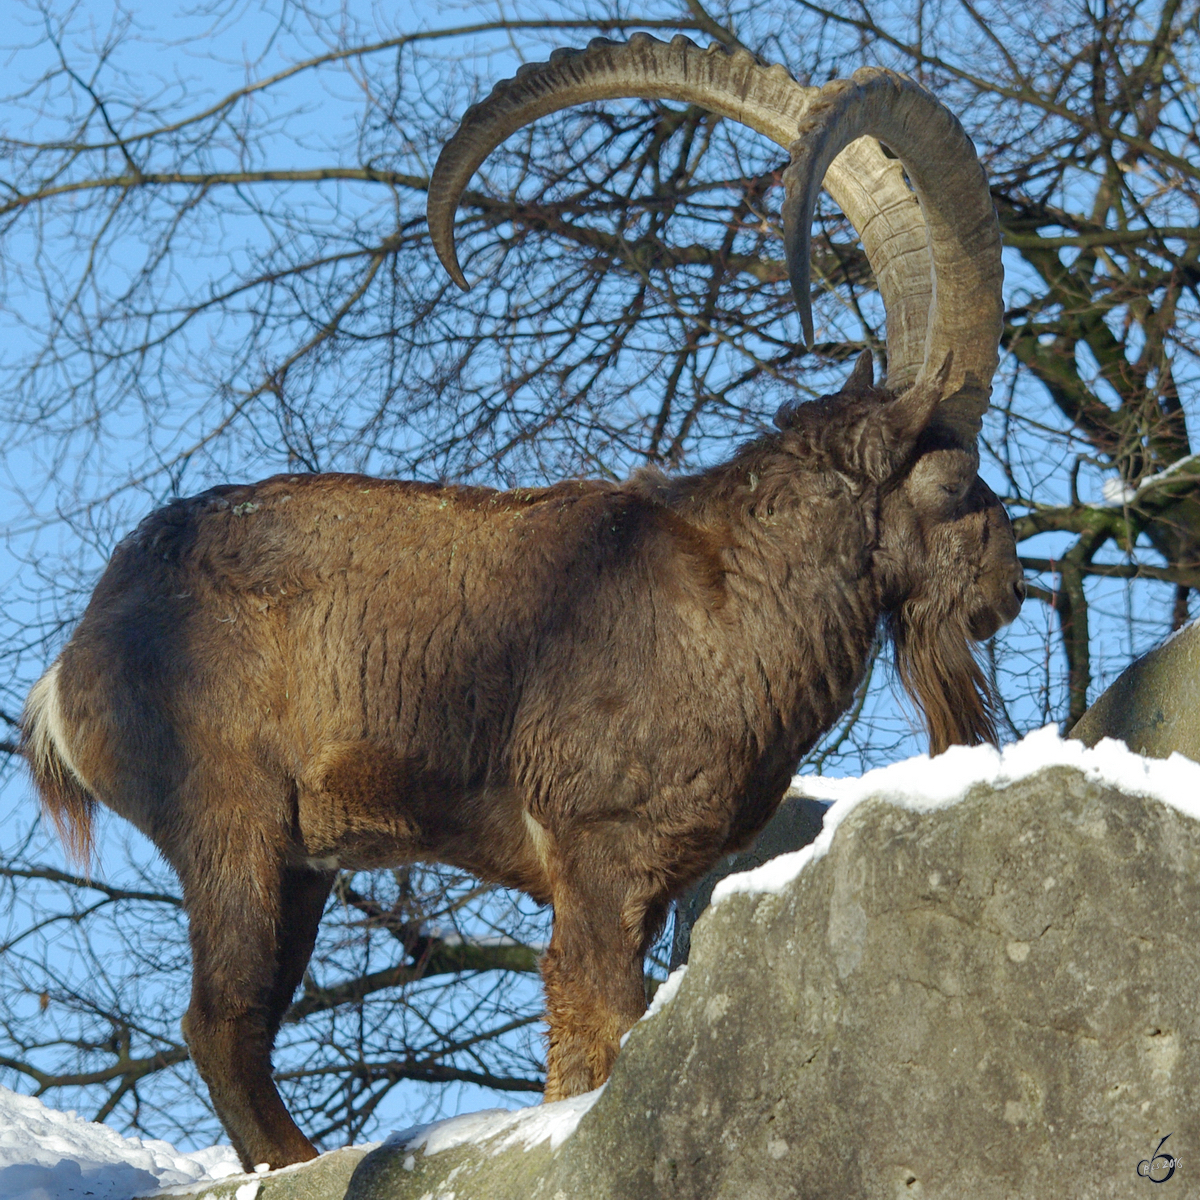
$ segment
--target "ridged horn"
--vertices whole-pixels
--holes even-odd
[[[510,135],[541,116],[575,105],[617,98],[670,99],[699,105],[747,125],[787,148],[795,138],[797,127],[817,89],[800,87],[782,67],[764,68],[744,50],[729,54],[717,43],[703,50],[681,34],[666,43],[645,34],[637,34],[624,44],[597,37],[584,50],[560,49],[553,52],[548,62],[521,66],[514,78],[498,83],[487,98],[467,110],[454,137],[443,148],[430,182],[427,210],[432,241],[446,269],[464,291],[468,286],[458,263],[453,240],[453,214],[470,177],[491,151]]]
[[[468,181],[489,153],[512,133],[541,116],[580,103],[613,98],[671,99],[698,105],[747,125],[795,154],[797,133],[808,124],[813,106],[820,102],[816,128],[828,144],[847,123],[844,116],[830,122],[829,90],[802,87],[781,67],[764,67],[743,50],[730,54],[717,44],[703,50],[680,34],[668,44],[641,33],[622,44],[596,38],[585,50],[557,50],[547,63],[526,65],[465,114],[458,130],[442,151],[430,183],[427,207],[430,234],[440,259],[460,287],[468,287],[455,254],[453,216]],[[913,383],[928,355],[927,330],[933,288],[924,215],[904,180],[901,163],[887,158],[872,137],[847,138],[833,155],[824,155],[825,186],[859,233],[887,311],[889,386],[898,389]],[[807,291],[810,203],[802,241],[797,241],[785,222],[790,270],[796,289],[806,339],[812,341],[811,309]],[[801,178],[794,161],[790,176],[793,191]],[[814,199],[821,175],[810,189]]]
[[[933,271],[934,297],[920,359],[889,362],[887,387],[898,392],[917,382],[927,383],[952,352],[953,367],[936,421],[968,444],[977,438],[996,366],[1003,319],[1001,247],[998,224],[984,173],[969,138],[956,118],[929,93],[908,78],[882,68],[862,68],[849,79],[825,85],[802,120],[785,178],[784,224],[789,267],[802,316],[807,303],[807,268],[812,217],[823,173],[846,146],[867,135],[877,138],[903,163],[923,210]]]
[[[696,104],[745,124],[785,149],[791,149],[800,123],[820,89],[799,85],[782,66],[764,67],[743,50],[730,54],[717,44],[702,49],[680,34],[667,43],[639,33],[624,44],[596,38],[585,50],[558,50],[547,63],[522,66],[515,78],[498,83],[489,96],[465,112],[458,131],[443,149],[430,182],[427,210],[431,239],[444,266],[460,287],[468,287],[456,257],[453,233],[454,213],[471,176],[491,151],[514,132],[539,117],[575,104],[610,98],[672,99]],[[824,185],[858,232],[887,309],[888,364],[911,364],[906,376],[911,383],[922,360],[932,290],[924,218],[898,161],[886,157],[875,140],[866,137],[849,145],[829,166]]]

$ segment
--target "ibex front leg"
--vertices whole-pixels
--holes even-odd
[[[542,965],[550,1032],[544,1100],[553,1101],[589,1091],[607,1079],[619,1050],[620,1038],[640,1017],[646,1009],[643,972],[644,954],[664,907],[647,903],[635,880],[621,874],[621,860],[597,855],[589,862],[576,860],[554,889],[554,928],[551,943]]]

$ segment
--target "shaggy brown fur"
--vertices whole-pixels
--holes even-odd
[[[153,840],[181,877],[196,970],[184,1034],[243,1163],[281,1166],[316,1153],[286,1113],[271,1081],[271,1043],[307,962],[335,869],[441,860],[554,905],[554,935],[543,965],[550,1033],[546,1098],[565,1097],[597,1086],[611,1069],[620,1037],[644,1010],[642,958],[674,895],[722,855],[744,844],[772,814],[800,757],[849,704],[883,617],[890,620],[904,678],[928,714],[933,747],[991,737],[983,685],[970,646],[1016,616],[1024,589],[1006,514],[977,474],[974,455],[925,432],[944,382],[894,398],[872,387],[868,355],[839,395],[779,412],[778,427],[709,471],[679,479],[646,472],[623,484],[578,481],[506,493],[336,475],[276,477],[254,485],[220,487],[154,512],[118,547],[71,642],[31,695],[25,718],[26,748],[45,806],[83,853],[94,799],[128,818]]]

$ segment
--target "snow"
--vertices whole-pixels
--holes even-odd
[[[1176,461],[1162,471],[1143,478],[1134,489],[1119,478],[1106,478],[1101,484],[1102,502],[1097,507],[1122,507],[1134,501],[1142,493],[1152,489],[1166,482],[1173,482],[1172,477],[1181,472],[1194,470],[1198,458],[1197,454],[1190,454]]]
[[[650,1019],[674,998],[682,983],[687,970],[687,964],[683,964],[670,974],[667,979],[657,990],[642,1019]]]
[[[1164,760],[1141,757],[1114,739],[1102,739],[1094,749],[1060,735],[1052,724],[999,751],[992,746],[952,747],[934,760],[924,754],[847,780],[798,775],[793,786],[809,798],[834,801],[825,816],[822,832],[811,846],[778,857],[753,870],[728,876],[717,884],[710,903],[715,906],[731,894],[779,892],[796,878],[806,864],[826,854],[838,825],[863,801],[872,796],[899,807],[923,813],[956,804],[978,783],[1002,788],[1052,766],[1066,766],[1080,771],[1090,781],[1107,783],[1128,793],[1156,798],[1192,818],[1200,819],[1200,765],[1177,753]]]
[[[1129,487],[1121,478],[1106,478],[1102,484],[1102,497],[1106,506],[1122,506],[1133,502],[1137,495],[1137,489]]]
[[[106,1126],[47,1108],[40,1100],[0,1088],[0,1200],[124,1200],[161,1191],[164,1197],[199,1183],[244,1180],[236,1190],[236,1200],[255,1200],[261,1180],[255,1175],[244,1175],[232,1147],[224,1146],[183,1154],[164,1141],[125,1138]],[[526,1151],[546,1141],[555,1150],[567,1139],[604,1090],[604,1086],[572,1098],[511,1111],[497,1109],[468,1114],[393,1134],[387,1141],[413,1152],[405,1162],[411,1170],[418,1149],[432,1155],[460,1145],[489,1142],[492,1155],[521,1143]],[[303,1164],[282,1171],[302,1170]]]
[[[656,990],[646,1011],[638,1022],[651,1019],[669,1003],[673,1000],[681,985],[687,970],[687,963],[678,966]],[[620,1038],[620,1048],[624,1048],[633,1031],[632,1027]]]
[[[40,1100],[0,1088],[0,1200],[124,1200],[161,1191],[164,1197],[199,1183],[243,1180],[235,1194],[237,1200],[256,1200],[260,1182],[256,1175],[245,1175],[231,1146],[220,1146],[183,1154],[164,1141],[127,1138],[106,1126],[46,1107]],[[520,1144],[527,1151],[546,1141],[555,1150],[567,1139],[604,1090],[603,1086],[583,1095],[513,1111],[497,1109],[468,1114],[393,1134],[387,1141],[411,1152],[405,1164],[411,1169],[417,1150],[429,1155],[461,1145],[489,1143],[493,1155]]]
[[[70,1200],[87,1196],[95,1200],[123,1200],[167,1187],[216,1180],[243,1173],[232,1147],[224,1146],[183,1154],[164,1141],[124,1137],[106,1126],[84,1120],[72,1112],[59,1112],[46,1107],[40,1100],[0,1088],[0,1200]]]
[[[1197,455],[1194,453],[1177,460],[1162,471],[1141,480],[1138,486],[1138,491],[1153,487],[1168,479],[1172,476],[1190,467],[1194,467],[1197,461]]]
[[[1200,616],[1182,625],[1171,633],[1161,642],[1157,648],[1160,649],[1169,644],[1177,638],[1191,630],[1200,627]]]
[[[425,1155],[431,1155],[466,1144],[478,1145],[496,1139],[490,1148],[493,1156],[520,1143],[526,1152],[548,1139],[552,1150],[557,1148],[573,1133],[579,1122],[599,1098],[604,1089],[603,1085],[592,1091],[573,1097],[516,1110],[492,1109],[464,1115],[393,1134],[385,1144],[401,1147],[411,1152],[404,1162],[409,1170],[415,1163],[415,1152],[423,1148]]]

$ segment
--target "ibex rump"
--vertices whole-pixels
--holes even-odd
[[[841,202],[862,232],[888,306],[888,386],[876,389],[868,353],[838,395],[781,409],[771,432],[712,469],[678,479],[647,471],[622,484],[583,481],[509,493],[334,475],[276,477],[254,485],[221,487],[160,509],[118,547],[72,640],[29,696],[25,747],[48,813],[85,854],[95,800],[128,818],[152,839],[181,877],[196,969],[184,1033],[242,1161],[280,1166],[316,1153],[286,1112],[271,1080],[270,1047],[308,959],[335,871],[424,859],[448,862],[554,905],[554,935],[543,965],[550,1034],[546,1097],[572,1096],[605,1080],[623,1034],[644,1010],[642,958],[675,893],[766,823],[801,756],[849,704],[882,620],[894,639],[901,677],[926,712],[933,748],[993,738],[985,683],[971,650],[1018,612],[1024,588],[1004,508],[978,476],[975,437],[996,363],[1000,310],[999,239],[983,175],[958,123],[920,87],[880,71],[817,92],[748,58],[640,37],[623,46],[604,42],[523,73],[470,112],[440,161],[430,188],[430,230],[454,273],[451,221],[460,193],[481,158],[511,130],[565,103],[617,94],[691,99],[795,144],[788,174],[788,252],[807,329],[808,226],[824,168],[852,141],[831,174]],[[864,133],[885,138],[923,197],[917,205],[899,170]]]

